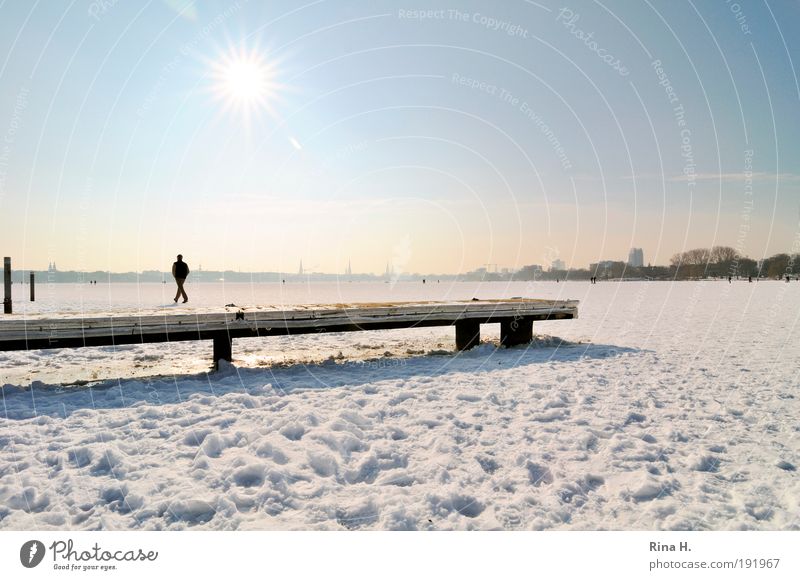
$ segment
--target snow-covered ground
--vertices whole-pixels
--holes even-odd
[[[0,528],[7,529],[721,529],[800,529],[800,393],[797,388],[800,365],[800,283],[728,282],[472,285],[402,290],[408,299],[520,296],[581,299],[580,319],[535,324],[536,340],[529,347],[497,348],[498,328],[484,328],[484,345],[465,353],[454,354],[452,329],[444,328],[234,341],[234,364],[208,375],[211,343],[181,343],[56,351],[0,352],[2,399],[0,426]],[[347,300],[386,298],[354,283],[345,290]],[[221,296],[202,302],[203,288],[195,285],[193,305],[220,304]],[[57,311],[55,298],[39,303],[27,313]],[[122,301],[100,302],[88,309],[120,308]],[[135,309],[148,300],[123,304]]]

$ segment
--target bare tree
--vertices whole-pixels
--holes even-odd
[[[724,264],[734,261],[739,255],[738,251],[732,247],[724,246],[714,246],[711,251],[711,263]]]
[[[766,264],[767,274],[770,277],[780,278],[790,273],[790,256],[782,253],[773,256],[765,260]]]
[[[710,250],[706,248],[697,248],[684,252],[684,263],[691,265],[705,265],[709,263],[711,254]]]

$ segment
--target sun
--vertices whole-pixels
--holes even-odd
[[[248,120],[253,116],[265,111],[274,115],[273,105],[278,96],[281,86],[277,81],[277,73],[276,64],[270,61],[256,49],[249,52],[243,48],[230,50],[212,64],[213,91],[218,100],[222,101],[226,109],[240,114]]]
[[[256,101],[264,94],[268,84],[266,71],[257,62],[247,61],[237,61],[230,63],[224,73],[223,83],[226,91],[231,98],[243,102],[251,102]]]

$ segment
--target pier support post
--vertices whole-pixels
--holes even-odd
[[[30,301],[33,302],[35,301],[35,279],[34,272],[30,271]]]
[[[479,344],[480,340],[480,323],[475,320],[464,319],[456,321],[455,325],[456,343],[456,349],[460,351],[467,350]]]
[[[232,340],[227,331],[215,332],[213,338],[213,359],[214,369],[218,369],[220,359],[230,362],[232,359]]]
[[[5,314],[12,314],[11,276],[11,257],[4,257],[4,298],[3,305]]]
[[[501,321],[501,343],[507,347],[530,343],[533,336],[533,320],[521,318]]]

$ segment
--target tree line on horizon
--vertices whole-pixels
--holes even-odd
[[[698,248],[675,254],[670,261],[670,267],[675,269],[677,273],[690,277],[715,277],[737,276],[759,278],[780,278],[800,274],[800,256],[796,254],[779,253],[759,261],[743,256],[734,248],[726,246],[717,246],[710,248]]]
[[[800,274],[800,254],[779,253],[762,260],[757,260],[744,256],[734,248],[727,246],[715,246],[711,248],[697,248],[674,254],[671,258],[669,266],[653,266],[633,267],[623,261],[602,262],[594,269],[553,270],[538,273],[522,270],[513,278],[530,280],[537,279],[547,280],[560,279],[588,279],[594,276],[601,280],[616,279],[684,280],[706,278],[758,278],[781,279],[787,276],[796,277]]]

